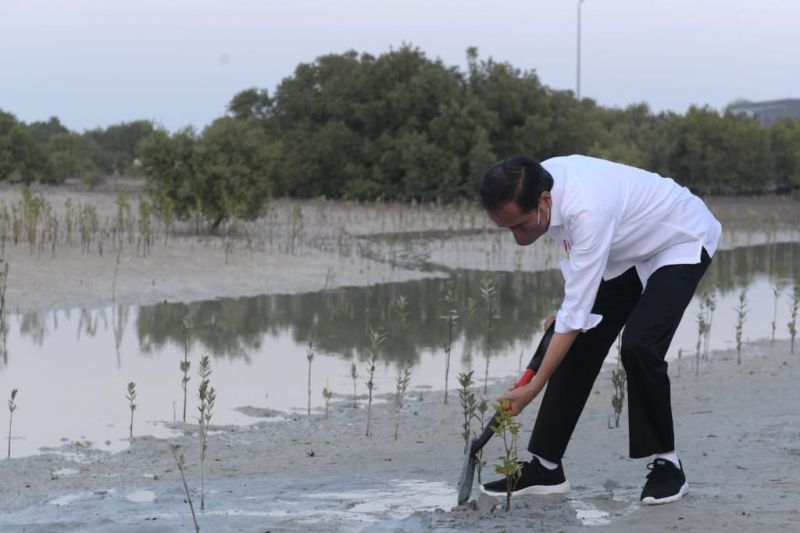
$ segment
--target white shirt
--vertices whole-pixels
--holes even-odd
[[[711,257],[717,249],[722,227],[703,202],[686,188],[678,185],[672,180],[644,170],[591,157],[574,155],[548,159],[541,164],[553,176],[554,184],[551,193],[553,202],[548,234],[566,249],[567,259],[560,264],[565,280],[565,296],[556,317],[555,331],[563,333],[576,330],[589,330],[601,322],[603,316],[591,313],[601,280],[613,279],[634,266],[643,286],[653,272],[665,265],[700,263],[703,247]]]

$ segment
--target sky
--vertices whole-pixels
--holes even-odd
[[[68,128],[78,131],[138,119],[150,119],[173,131],[190,124],[200,129],[225,112],[226,105],[237,92],[250,87],[273,89],[301,63],[311,62],[320,55],[354,50],[377,55],[408,42],[447,64],[466,67],[466,48],[477,46],[481,57],[506,61],[519,68],[536,71],[543,83],[553,88],[575,90],[578,0],[0,0],[0,108],[28,123],[57,115]],[[655,111],[668,110],[683,112],[691,105],[708,105],[719,110],[739,97],[754,101],[800,97],[800,3],[795,0],[585,0],[581,6],[582,38],[581,94],[607,106],[620,107],[646,101]]]

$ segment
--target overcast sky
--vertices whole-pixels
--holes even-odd
[[[378,55],[407,41],[450,65],[465,66],[465,49],[477,45],[481,55],[537,71],[544,84],[559,89],[575,89],[577,0],[0,0],[0,108],[27,122],[58,116],[71,129],[79,130],[142,118],[151,119],[173,130],[190,124],[201,127],[222,114],[234,93],[251,86],[271,91],[302,62],[308,62],[322,54],[353,49]],[[685,111],[690,104],[707,104],[719,109],[738,97],[754,100],[800,97],[800,3],[795,0],[585,0],[583,7],[583,47],[582,94],[610,107],[645,101],[657,110]]]

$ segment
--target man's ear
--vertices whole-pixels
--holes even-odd
[[[545,207],[551,210],[552,204],[552,197],[550,191],[543,191],[540,196],[539,201],[539,207]]]

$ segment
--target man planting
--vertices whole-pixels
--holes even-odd
[[[606,354],[624,326],[620,355],[627,374],[630,452],[632,458],[654,457],[640,498],[644,504],[670,503],[682,497],[689,487],[676,452],[670,398],[670,386],[665,357],[673,335],[717,247],[722,227],[699,198],[672,180],[647,171],[599,159],[575,155],[538,162],[524,156],[514,156],[492,166],[479,180],[480,203],[497,226],[510,230],[518,244],[526,247],[547,233],[564,248],[566,258],[560,263],[565,282],[564,298],[555,318],[555,332],[536,376],[529,384],[509,391],[497,398],[510,404],[512,414],[519,414],[547,385],[528,448],[534,457],[524,464],[515,486],[514,494],[546,494],[569,490],[561,460]],[[501,496],[506,495],[506,479],[483,484],[484,493]]]

